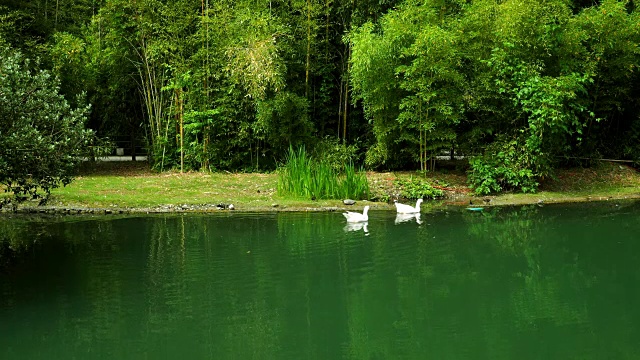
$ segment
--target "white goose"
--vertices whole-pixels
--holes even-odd
[[[409,214],[420,213],[420,205],[423,201],[423,199],[419,198],[416,203],[415,207],[409,205],[398,203],[397,200],[393,200],[397,210],[397,213],[404,214]]]
[[[357,212],[351,212],[349,211],[343,214],[345,217],[348,223],[353,223],[364,222],[368,221],[368,215],[367,215],[369,208],[369,206],[365,206],[362,214]]]

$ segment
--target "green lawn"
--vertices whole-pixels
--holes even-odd
[[[275,195],[277,180],[276,176],[272,174],[229,174],[215,173],[211,174],[195,173],[167,173],[161,174],[126,176],[80,176],[71,185],[53,191],[49,205],[60,205],[64,204],[73,206],[104,207],[114,206],[132,208],[142,208],[166,205],[193,205],[226,203],[241,204],[246,207],[262,207],[269,206],[280,201]]]
[[[82,169],[79,176],[68,186],[54,190],[47,205],[70,207],[146,209],[171,205],[198,205],[233,204],[239,210],[302,210],[342,206],[341,200],[320,200],[284,198],[276,194],[277,178],[276,173],[208,173],[192,172],[181,174],[177,172],[156,173],[149,170],[145,164],[121,163],[105,163]],[[531,203],[540,201],[553,202],[600,200],[612,198],[640,198],[640,173],[634,169],[623,165],[604,163],[594,168],[558,170],[554,178],[545,180],[537,194],[506,193],[489,197],[492,205]],[[465,173],[444,170],[426,175],[432,183],[447,192],[449,198],[443,203],[463,205],[487,199],[484,197],[475,197],[466,184]],[[414,172],[369,172],[368,177],[372,194],[395,194],[394,179],[423,176]],[[385,203],[368,203],[375,208],[392,209],[392,205]],[[356,207],[363,207],[363,202],[359,202]]]

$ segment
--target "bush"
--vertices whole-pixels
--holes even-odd
[[[413,177],[407,180],[403,179],[395,179],[395,186],[400,189],[400,197],[408,199],[415,200],[420,198],[427,199],[434,199],[442,197],[444,194],[442,190],[434,188],[428,181],[421,179]]]
[[[538,180],[548,173],[548,165],[542,156],[534,151],[530,151],[526,140],[519,138],[508,140],[502,138],[489,145],[482,156],[470,158],[469,182],[477,194],[488,194],[505,190],[518,190],[524,192],[535,192],[539,184]]]
[[[44,70],[34,71],[29,70],[29,61],[22,58],[20,54],[0,45],[0,184],[5,185],[5,191],[13,194],[13,200],[22,201],[30,198],[46,200],[52,188],[71,183],[75,166],[87,152],[87,146],[92,137],[92,132],[84,127],[88,107],[73,109],[59,92],[59,81]]]

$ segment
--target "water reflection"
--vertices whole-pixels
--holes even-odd
[[[640,206],[623,210],[596,207],[582,211],[582,207],[498,208],[480,214],[461,211],[429,212],[429,226],[414,226],[420,215],[400,216],[390,212],[375,212],[371,218],[375,231],[363,241],[360,231],[368,235],[368,222],[346,225],[338,213],[233,214],[228,216],[163,216],[69,223],[0,222],[0,264],[10,256],[0,277],[0,359],[139,358],[238,359],[467,359],[611,358],[612,353],[639,354],[640,348],[636,340],[640,335],[637,283],[640,223]]]
[[[416,223],[418,224],[422,224],[422,222],[420,219],[421,214],[420,213],[412,214],[407,214],[397,213],[395,220],[395,224],[406,223],[404,222],[409,222],[415,219]]]
[[[369,235],[368,226],[368,222],[362,222],[358,223],[347,223],[344,228],[343,228],[345,232],[351,232],[356,231],[363,230],[366,235]]]

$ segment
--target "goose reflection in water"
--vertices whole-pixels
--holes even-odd
[[[422,222],[420,219],[421,214],[420,213],[410,214],[397,213],[395,220],[395,224],[398,224],[412,221],[414,218],[417,224],[422,224]]]
[[[344,231],[347,232],[363,230],[366,236],[367,234],[368,236],[369,232],[367,226],[368,226],[368,222],[361,222],[357,223],[347,223],[345,227],[344,226]]]

